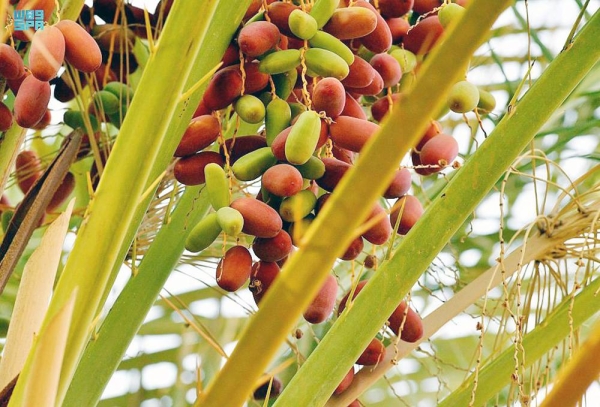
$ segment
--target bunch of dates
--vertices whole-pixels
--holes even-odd
[[[3,94],[10,92],[15,96],[13,104],[0,102],[0,132],[8,131],[14,123],[23,128],[39,130],[45,129],[51,121],[51,113],[48,107],[52,91],[55,99],[64,103],[71,102],[88,85],[91,91],[83,101],[88,111],[79,111],[71,105],[64,115],[63,122],[68,126],[92,131],[84,136],[78,158],[86,157],[92,150],[90,140],[92,136],[101,145],[102,123],[110,123],[116,128],[120,127],[133,96],[133,90],[128,84],[128,76],[139,67],[133,50],[137,37],[145,38],[143,10],[130,5],[113,1],[95,1],[93,7],[83,6],[78,21],[61,20],[51,25],[52,18],[61,16],[54,0],[22,0],[10,2],[12,6],[6,13],[31,23],[31,18],[44,18],[34,24],[28,24],[21,30],[23,24],[9,19],[11,31],[11,42],[0,44],[0,86]],[[46,164],[35,151],[26,149],[18,154],[15,165],[15,178],[20,190],[25,194],[42,175]],[[51,212],[57,209],[68,197],[75,187],[75,176],[68,172],[46,211]],[[3,224],[8,223],[13,207],[3,195],[0,210],[3,214]],[[108,140],[104,140],[106,145],[100,151],[103,164],[108,159]],[[93,186],[98,182],[97,166],[94,161],[91,171]],[[162,20],[150,14],[153,29]],[[169,7],[168,3],[161,8],[166,9],[165,18]]]
[[[381,122],[417,76],[421,63],[444,34],[445,28],[461,17],[464,4],[411,0],[379,0],[375,5],[366,1],[318,0],[314,2],[254,1],[247,12],[243,24],[225,53],[220,69],[214,74],[176,151],[175,178],[186,186],[203,184],[214,210],[193,228],[186,242],[188,251],[199,252],[207,248],[223,234],[239,242],[240,235],[253,236],[250,248],[239,243],[226,250],[216,269],[216,283],[224,290],[234,292],[248,284],[257,305],[280,272],[280,268],[296,247],[302,246],[304,232],[327,204],[329,197],[370,139],[377,134]],[[344,261],[361,260],[366,267],[373,267],[378,259],[371,254],[363,256],[366,242],[373,246],[386,244],[394,233],[405,236],[423,214],[423,206],[416,197],[408,194],[411,187],[412,170],[427,177],[453,167],[459,148],[455,139],[444,132],[433,111],[431,124],[411,153],[413,167],[400,167],[379,202],[375,204],[363,230],[339,258]],[[496,106],[492,95],[465,80],[453,85],[447,108],[462,115],[473,110],[477,115],[489,113]],[[413,342],[421,338],[423,331],[421,317],[403,301],[388,319],[388,329],[403,340]],[[335,308],[338,289],[337,279],[331,274],[303,316],[309,323],[318,324],[327,320]],[[237,120],[256,125],[259,131],[250,135],[237,134],[225,139],[222,125],[234,112]],[[376,337],[357,361],[358,365],[372,365],[381,361],[385,353],[384,343]],[[232,199],[233,186],[241,183],[260,185],[259,194]],[[342,392],[350,383],[354,374],[353,369],[335,392]],[[351,291],[355,296],[368,281],[363,279]],[[348,292],[337,308],[341,313],[350,296]],[[281,385],[273,383],[270,396]]]
[[[257,305],[279,275],[281,266],[297,247],[304,245],[304,232],[326,206],[330,196],[370,139],[377,134],[382,121],[418,76],[422,62],[441,39],[446,29],[460,19],[466,2],[448,3],[438,0],[387,0],[369,1],[322,0],[295,2],[253,0],[217,71],[211,79],[175,153],[174,176],[182,185],[203,185],[214,210],[192,228],[185,245],[188,251],[201,252],[223,236],[237,243],[227,249],[217,265],[215,278],[219,287],[231,293],[248,286]],[[118,127],[133,93],[115,67],[137,67],[131,49],[136,37],[146,36],[144,11],[129,5],[117,7],[114,2],[95,0],[92,8],[84,8],[80,17],[86,29],[74,22],[63,21],[33,33],[27,71],[18,52],[6,43],[0,50],[0,73],[16,95],[14,117],[21,127],[36,127],[47,113],[51,79],[56,84],[55,98],[69,102],[77,93],[77,88],[68,74],[55,78],[64,60],[81,73],[95,73],[98,86],[87,112]],[[431,123],[411,153],[412,166],[399,166],[390,185],[373,208],[361,231],[340,256],[341,261],[359,261],[367,268],[374,268],[378,260],[371,248],[388,243],[394,234],[406,235],[423,214],[423,205],[410,193],[413,172],[428,177],[453,168],[459,152],[458,142],[436,120],[440,112],[432,112]],[[465,80],[454,84],[446,106],[455,113],[487,114],[495,108],[494,96]],[[424,335],[420,316],[403,300],[389,317],[386,329],[404,341],[416,342]],[[324,323],[335,311],[339,282],[330,274],[303,316],[311,324]],[[378,334],[355,363],[374,366],[386,356],[384,342]],[[225,135],[224,127],[233,120],[258,129],[256,133]],[[337,308],[338,315],[369,281],[363,278],[343,298]],[[173,1],[162,1],[150,20],[153,29],[167,14]],[[233,191],[239,184],[260,186],[257,195],[237,197]],[[6,106],[0,105],[0,130],[9,128],[13,115]],[[52,11],[55,0],[33,0],[25,3]],[[80,112],[64,116],[73,128],[84,123]],[[351,384],[354,367],[335,391],[339,394]],[[281,390],[281,383],[273,382],[269,396],[273,397]],[[245,235],[253,238],[250,248],[243,244]],[[105,24],[95,24],[93,15],[101,17]],[[21,162],[40,160],[36,157],[23,157]],[[255,396],[259,399],[264,391],[259,388]],[[86,76],[78,79],[85,86]]]
[[[35,29],[25,25],[25,30],[16,30],[19,26],[13,22],[11,35],[14,46],[5,43],[0,44],[0,79],[2,94],[12,92],[14,99],[12,109],[0,101],[0,131],[4,132],[10,129],[14,122],[22,128],[43,129],[50,123],[51,116],[48,107],[51,96],[51,83],[57,76],[61,67],[67,62],[76,72],[92,73],[100,67],[102,60],[100,49],[90,34],[78,24],[69,20],[63,20],[51,25],[47,24],[54,12],[56,3],[52,0],[21,0],[14,3],[14,15],[24,17],[39,16],[44,18]],[[35,151],[23,150],[17,155],[15,176],[19,187],[23,193],[27,193],[44,172],[42,162]],[[67,173],[45,211],[50,212],[57,208],[74,189],[75,181],[72,173]],[[2,196],[2,213],[3,227],[7,224],[12,212],[7,198]],[[28,51],[26,65],[22,57]]]

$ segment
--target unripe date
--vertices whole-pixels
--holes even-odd
[[[298,222],[307,216],[312,211],[316,204],[317,199],[311,190],[303,190],[294,195],[286,198],[285,198],[280,205],[279,210],[279,214],[284,221],[291,222]]]
[[[243,229],[244,221],[243,217],[240,212],[233,208],[226,206],[217,210],[217,220],[219,224],[222,229],[228,236],[237,237],[242,230]]]
[[[444,5],[438,13],[439,18],[440,22],[444,28],[447,28],[452,22],[460,19],[465,12],[465,8],[458,4],[454,3],[449,3]]]
[[[210,213],[201,220],[190,232],[187,238],[186,237],[185,247],[188,251],[195,252],[199,252],[210,246],[218,237],[222,230],[217,218],[217,213]]]
[[[215,163],[210,163],[205,166],[204,171],[205,175],[206,189],[211,206],[217,211],[220,209],[229,205],[230,201],[229,181],[223,167]]]
[[[479,101],[477,105],[478,111],[481,113],[488,113],[494,110],[496,106],[496,100],[492,93],[478,87],[479,95]]]
[[[405,74],[409,72],[413,71],[417,64],[417,59],[414,53],[405,49],[398,48],[390,52],[390,55],[396,59],[401,67],[401,71]]]
[[[306,111],[299,115],[297,120],[292,126],[286,141],[285,142],[285,156],[288,162],[292,164],[301,165],[308,161],[317,147],[321,133],[321,121],[318,115],[315,111]]]
[[[242,181],[251,181],[261,176],[266,170],[274,165],[277,160],[269,147],[264,147],[251,152],[239,158],[231,168],[236,178]]]
[[[93,115],[79,111],[71,110],[67,110],[64,115],[64,123],[68,126],[74,129],[81,128],[87,130],[88,126],[86,123],[89,121],[89,127],[90,125],[93,132],[100,132],[100,125],[97,118]]]
[[[261,100],[255,96],[249,94],[245,94],[238,99],[237,100],[234,105],[234,109],[240,118],[247,123],[256,124],[262,122],[265,116],[266,112],[265,106]]]
[[[316,33],[318,29],[318,24],[314,17],[310,15],[299,9],[296,9],[291,12],[288,18],[288,25],[293,34],[297,37],[304,40],[308,40],[313,37]]]
[[[307,243],[303,239],[311,225],[314,220],[314,214],[309,214],[309,215],[290,224],[287,229],[292,239],[293,245],[299,247]]]
[[[329,20],[338,6],[339,4],[339,0],[320,0],[315,2],[309,13],[312,17],[316,20],[318,28],[322,28]]]
[[[296,68],[301,62],[301,52],[297,49],[289,49],[285,50],[277,51],[269,54],[262,59],[259,64],[259,68],[260,72],[273,75],[276,74],[282,74]]]
[[[309,180],[314,180],[318,179],[324,175],[325,171],[325,166],[323,162],[319,158],[315,156],[311,156],[311,158],[304,164],[295,167],[300,173],[303,178]]]
[[[307,68],[315,74],[324,77],[332,77],[341,80],[349,74],[349,65],[344,59],[335,53],[325,49],[319,48],[309,48],[305,53],[305,57]]]
[[[349,65],[353,63],[355,57],[351,49],[346,46],[343,42],[332,35],[323,31],[318,31],[309,41],[310,46],[316,48],[322,48],[330,51],[336,54],[342,58]]]
[[[453,111],[457,113],[465,113],[474,110],[477,106],[479,102],[479,91],[476,86],[467,81],[460,81],[453,85],[448,96],[448,107]]]
[[[123,105],[120,101],[118,97],[111,92],[105,90],[101,90],[94,93],[93,100],[88,109],[91,113],[98,112],[99,116],[101,114],[113,115],[116,114],[118,115]]]
[[[286,155],[286,147],[288,138],[294,126],[290,126],[281,131],[275,138],[271,144],[271,148],[274,155],[279,161],[289,161]],[[320,129],[316,145],[312,150],[313,152],[324,145],[328,139],[328,124],[323,120],[321,120]],[[299,159],[309,159],[303,164],[294,164],[297,166],[303,165],[309,162],[314,157],[311,152],[310,156],[308,152],[310,145],[306,147],[306,151],[298,151],[298,153],[302,153],[302,156],[298,155],[294,158]],[[305,143],[310,142],[312,146],[313,140],[304,140]],[[300,144],[301,144],[303,140],[299,140]],[[311,133],[311,137],[315,135]]]
[[[288,103],[284,100],[280,98],[275,98],[269,102],[266,108],[265,124],[266,140],[268,145],[272,144],[274,139],[279,133],[290,125],[291,117],[291,109]]]
[[[294,67],[288,71],[277,74],[274,74],[270,76],[272,79],[275,86],[275,92],[278,97],[285,101],[291,94],[293,90],[297,80],[298,76],[298,70]],[[259,66],[260,69],[260,63]]]

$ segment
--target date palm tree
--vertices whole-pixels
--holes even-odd
[[[230,294],[215,286],[215,265],[232,242],[222,237],[197,255],[183,249],[190,230],[210,212],[209,196],[202,185],[184,187],[173,179],[173,154],[251,1],[175,1],[164,25],[146,15],[147,38],[137,37],[132,50],[140,66],[128,79],[135,92],[121,126],[104,128],[114,142],[97,186],[92,187],[86,176],[99,151],[73,163],[60,159],[70,148],[58,149],[69,130],[61,124],[32,134],[15,125],[3,135],[0,150],[1,189],[12,199],[22,199],[14,181],[13,158],[25,147],[77,174],[76,200],[47,218],[45,225],[14,245],[22,245],[0,299],[2,328],[19,325],[28,340],[18,339],[22,346],[5,347],[3,359],[17,356],[16,369],[0,366],[7,405],[115,406],[140,405],[250,406],[346,406],[358,399],[363,406],[422,405],[574,405],[597,388],[598,364],[589,362],[600,346],[600,328],[594,318],[598,310],[598,233],[600,203],[598,99],[600,16],[592,1],[574,1],[574,19],[547,23],[533,2],[471,0],[461,20],[449,28],[442,40],[424,60],[414,80],[403,87],[403,96],[331,196],[331,202],[310,226],[299,246],[257,309],[247,288]],[[398,167],[426,129],[433,115],[461,142],[458,164],[437,176],[413,176],[412,192],[425,204],[425,213],[406,236],[396,236],[383,246],[370,246],[353,262],[338,261]],[[365,276],[370,280],[351,306],[320,324],[310,325],[300,318],[332,270],[339,287],[338,300]],[[468,76],[479,79],[478,86],[495,94],[500,103],[489,115],[442,113],[453,84],[463,79],[470,63]],[[401,341],[384,326],[388,316],[406,298],[423,318],[424,337],[414,344]],[[387,346],[384,359],[357,372],[351,386],[340,395],[331,395],[370,341],[377,336]],[[261,132],[261,124],[242,123],[229,109],[221,115],[224,137]],[[60,19],[78,19],[83,0],[60,0]],[[86,87],[68,108],[84,111],[94,91]],[[256,192],[256,184],[239,182],[232,186],[235,196]],[[545,39],[557,32],[563,35],[560,48]],[[253,399],[253,392],[264,384],[266,401]],[[519,40],[525,51],[515,56],[507,52]],[[31,218],[42,190],[21,222]],[[37,298],[50,298],[50,302],[24,307]],[[272,398],[277,382],[284,383],[281,395]],[[249,246],[250,238],[241,237],[238,243]],[[366,256],[379,260],[366,267]],[[373,100],[362,98],[365,109]]]

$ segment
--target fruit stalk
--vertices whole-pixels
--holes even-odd
[[[575,331],[599,310],[599,304],[595,295],[600,286],[600,281],[597,277],[574,298],[567,298],[530,333],[525,336],[520,346],[522,350],[527,356],[522,362],[524,370],[541,358],[557,344],[569,335],[571,326]],[[482,405],[500,391],[504,386],[508,384],[508,380],[498,380],[499,377],[510,378],[515,366],[514,356],[515,352],[513,345],[500,354],[494,360],[479,371],[478,384],[478,390],[473,401],[473,405]],[[440,403],[439,407],[448,407],[460,405],[468,405],[471,401],[474,378],[472,375],[454,392]],[[562,399],[561,406],[568,405]],[[578,377],[578,374],[571,377]]]

